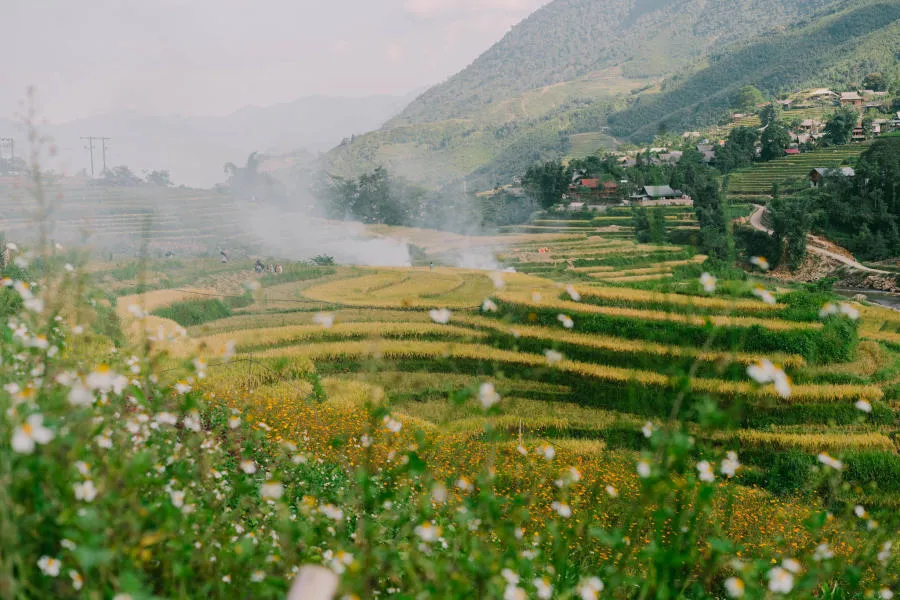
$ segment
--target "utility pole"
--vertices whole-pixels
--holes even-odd
[[[90,154],[91,172],[92,179],[95,175],[94,162],[94,148],[93,150],[94,137],[81,137],[80,139],[89,141],[89,146],[85,148],[89,150]]]
[[[106,142],[111,140],[111,138],[103,137],[98,138],[101,140],[102,146],[103,169],[104,175],[107,171],[107,164],[106,157],[107,151]]]

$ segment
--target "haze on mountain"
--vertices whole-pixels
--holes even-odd
[[[467,189],[485,189],[507,182],[537,161],[595,152],[623,141],[648,141],[660,130],[681,131],[715,123],[727,113],[742,86],[751,84],[772,95],[808,86],[853,87],[872,71],[896,72],[900,47],[897,0],[744,0],[555,0],[525,19],[466,69],[426,92],[379,130],[336,148],[325,157],[322,168],[340,175],[354,175],[381,165],[411,180],[433,187],[466,185]]]
[[[156,0],[152,3],[133,0],[4,0],[0,5],[7,54],[0,91],[0,134],[17,138],[19,155],[25,151],[24,136],[2,119],[15,120],[28,86],[35,85],[39,101],[39,117],[62,150],[61,166],[71,173],[89,167],[88,153],[82,147],[81,136],[110,136],[109,155],[113,165],[126,164],[139,175],[144,169],[169,169],[175,182],[207,185],[221,180],[223,162],[243,164],[250,152],[295,151],[299,156],[335,146],[346,137],[376,128],[411,100],[405,94],[428,87],[464,67],[515,23],[547,0],[334,0],[327,2],[272,0],[257,4],[230,0]]]

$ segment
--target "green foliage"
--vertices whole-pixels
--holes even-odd
[[[716,147],[716,165],[725,173],[750,166],[756,158],[756,145],[759,139],[759,133],[755,128],[741,126],[731,130],[724,146]]]
[[[769,204],[768,211],[772,224],[773,234],[778,246],[786,251],[789,266],[791,270],[797,270],[806,258],[807,238],[814,225],[821,217],[818,207],[808,195],[802,195],[787,200],[780,198],[777,194]]]
[[[572,180],[572,172],[570,168],[565,166],[559,161],[552,161],[539,165],[534,165],[528,168],[522,180],[524,190],[546,210],[562,202],[563,195],[567,192]]]
[[[661,122],[666,122],[670,129],[683,131],[718,122],[730,107],[740,89],[747,85],[755,85],[765,94],[774,95],[782,91],[825,84],[845,85],[854,80],[855,65],[867,61],[888,68],[894,68],[900,5],[883,1],[874,1],[863,4],[853,4],[841,11],[831,14],[824,11],[803,25],[780,32],[772,32],[752,43],[727,49],[710,60],[708,66],[673,84],[661,94],[641,98],[626,110],[609,116],[613,135],[630,137],[637,140],[651,140]]]
[[[764,232],[748,226],[734,226],[733,233],[737,249],[742,262],[749,264],[749,260],[753,257],[765,257],[769,264],[777,266],[780,262],[783,252],[783,248],[778,239]]]
[[[780,121],[773,121],[766,127],[761,136],[761,147],[760,160],[765,161],[769,161],[784,156],[784,152],[790,145],[791,141],[790,132],[786,126]]]
[[[836,145],[843,145],[850,142],[853,130],[857,123],[859,115],[856,111],[846,107],[838,110],[827,121],[825,127],[825,139],[828,143]]]
[[[752,112],[756,110],[757,106],[765,102],[765,98],[763,94],[759,89],[752,85],[746,85],[738,93],[735,105],[738,109],[744,112]]]
[[[177,302],[167,307],[156,309],[152,314],[163,318],[170,319],[185,327],[193,326],[228,317],[232,315],[230,303],[217,298]]]
[[[877,139],[860,158],[856,166],[856,174],[854,178],[838,177],[829,178],[817,189],[804,192],[800,196],[808,205],[821,207],[824,216],[821,221],[823,230],[828,237],[863,259],[872,260],[883,259],[900,254],[900,173],[900,136],[890,135]]]
[[[871,73],[864,78],[862,84],[862,88],[876,91],[887,91],[889,87],[887,78],[880,72]]]

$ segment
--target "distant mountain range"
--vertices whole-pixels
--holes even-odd
[[[724,116],[742,86],[752,84],[771,94],[807,86],[853,86],[874,70],[896,76],[900,45],[900,1],[891,0],[554,0],[523,21],[466,69],[423,94],[380,129],[337,147],[322,158],[322,168],[340,175],[355,175],[381,164],[406,177],[432,187],[467,184],[470,190],[506,183],[536,160],[583,155],[615,145],[617,140],[644,142],[664,127],[673,131],[710,125]]]
[[[139,175],[146,170],[169,170],[174,183],[198,187],[208,187],[224,180],[223,166],[227,161],[242,165],[250,153],[256,151],[269,154],[282,154],[302,149],[311,157],[336,145],[343,139],[377,128],[407,105],[412,97],[382,95],[358,98],[315,96],[267,107],[248,107],[224,117],[149,116],[133,112],[117,112],[55,125],[42,126],[40,131],[53,138],[59,149],[59,168],[71,174],[90,168],[90,156],[81,137],[100,136],[111,138],[107,151],[108,167],[126,165]],[[0,119],[0,136],[17,138],[17,155],[24,156],[26,140],[21,125],[8,120]],[[98,142],[94,152],[96,174],[102,171],[102,152]]]

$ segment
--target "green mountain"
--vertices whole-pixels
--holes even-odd
[[[849,81],[896,59],[892,53],[898,37],[894,28],[896,2],[845,0],[555,0],[523,21],[466,69],[423,94],[381,129],[348,141],[324,156],[321,167],[335,174],[354,175],[381,165],[407,178],[434,187],[463,185],[476,190],[507,182],[534,161],[565,156],[583,156],[614,145],[619,138],[645,139],[664,122],[673,130],[717,120],[728,107],[736,89],[750,82],[772,92],[804,82]]]

